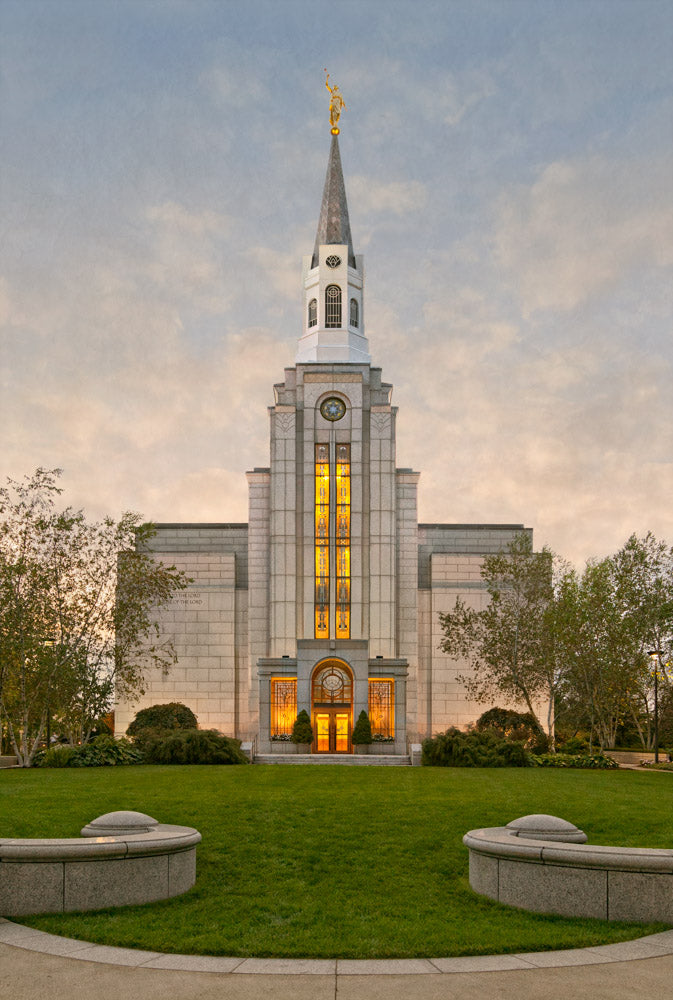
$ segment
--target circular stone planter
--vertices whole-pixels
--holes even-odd
[[[101,909],[116,906],[152,902],[182,894],[194,885],[196,874],[196,846],[202,838],[196,829],[159,823],[145,814],[119,810],[99,817],[84,827],[81,838],[57,839],[0,839],[0,913],[5,916]]]
[[[513,821],[505,827],[472,830],[462,838],[469,851],[469,880],[473,890],[499,902],[535,912],[555,913],[565,916],[636,922],[662,922],[673,924],[673,850],[596,846],[586,844],[586,834],[560,818],[544,815],[532,815]]]

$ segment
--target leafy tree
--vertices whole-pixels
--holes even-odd
[[[602,747],[614,746],[619,729],[629,720],[638,731],[643,747],[651,747],[654,737],[653,703],[654,667],[664,705],[671,690],[670,662],[673,627],[673,551],[649,534],[642,539],[632,536],[616,554],[599,561],[590,561],[582,574],[568,574],[558,595],[558,625],[556,640],[563,653],[566,668],[562,693],[566,716],[588,727],[591,734],[596,735]],[[646,653],[653,649],[661,651],[654,665]]]
[[[31,476],[0,489],[0,716],[5,721],[11,745],[23,766],[30,766],[45,731],[48,715],[54,718],[73,743],[86,742],[96,721],[109,706],[114,688],[123,694],[142,693],[145,672],[151,668],[168,669],[176,657],[171,643],[161,638],[155,611],[189,582],[182,572],[154,561],[145,548],[154,531],[135,514],[126,512],[117,523],[111,518],[89,523],[82,511],[56,510],[59,471],[39,469]]]
[[[641,683],[636,696],[629,705],[632,718],[644,747],[652,747],[654,743],[654,705],[655,671],[660,706],[665,706],[673,691],[673,550],[649,532],[641,540],[633,534],[611,560],[616,596],[625,619],[629,626],[644,667],[640,672]],[[657,651],[655,656],[649,657],[650,651]]]
[[[597,735],[601,748],[613,746],[618,726],[638,685],[642,665],[633,636],[616,597],[610,559],[588,563],[582,575],[569,574],[559,595],[562,622],[557,635],[557,641],[564,651],[565,669],[563,685],[571,703],[583,709],[592,736]]]
[[[546,727],[552,742],[554,725],[554,698],[559,682],[559,668],[553,630],[555,578],[562,576],[567,569],[547,548],[535,554],[529,534],[519,533],[504,551],[484,557],[481,574],[490,596],[490,603],[482,610],[474,610],[458,597],[453,611],[439,616],[444,637],[439,647],[453,657],[467,659],[472,669],[472,675],[460,677],[470,696],[479,702],[491,702],[503,696],[509,701],[523,703],[539,724],[536,705],[543,698],[548,705]]]

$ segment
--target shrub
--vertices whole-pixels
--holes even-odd
[[[482,714],[477,721],[475,728],[479,731],[492,731],[501,739],[519,742],[527,749],[535,753],[545,753],[549,747],[549,739],[542,729],[536,717],[531,713],[521,713],[514,710],[495,707]]]
[[[499,738],[490,730],[463,732],[453,727],[422,743],[422,764],[430,766],[479,767],[521,767],[530,765],[530,755],[520,742],[510,742]]]
[[[618,769],[618,764],[611,758],[599,753],[589,754],[579,754],[558,753],[554,754],[531,755],[531,765],[537,767],[569,768],[584,769]]]
[[[588,740],[581,736],[576,735],[571,737],[565,738],[561,736],[557,738],[557,748],[561,753],[569,755],[583,754],[588,751],[590,745]]]
[[[130,741],[124,738],[117,740],[110,735],[104,734],[96,737],[88,743],[80,746],[58,745],[36,755],[35,766],[46,767],[90,767],[138,764],[142,761],[142,754]]]
[[[248,759],[240,749],[240,741],[223,735],[214,730],[183,729],[166,736],[149,737],[143,745],[143,757],[145,762],[153,764],[214,764],[231,765],[248,763]]]
[[[299,713],[293,727],[291,738],[292,742],[296,744],[310,744],[313,740],[313,732],[309,716],[306,710],[299,711]]]
[[[72,766],[72,759],[77,753],[77,748],[69,745],[61,745],[59,744],[37,754],[34,759],[34,766],[57,768],[62,768]]]
[[[352,732],[352,744],[370,745],[373,741],[370,721],[367,713],[363,710],[360,714]]]
[[[136,737],[149,731],[156,735],[166,735],[180,729],[196,729],[198,725],[197,717],[185,704],[174,702],[165,704],[150,706],[139,711],[127,729],[127,735]]]

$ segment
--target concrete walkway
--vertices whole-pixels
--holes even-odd
[[[102,996],[115,1000],[135,996],[148,1000],[298,1000],[448,1000],[455,997],[464,1000],[572,1000],[642,1000],[643,995],[661,1000],[673,996],[673,930],[621,944],[554,952],[464,958],[372,961],[247,959],[170,955],[110,947],[54,936],[0,918],[0,997],[20,997],[25,1000],[90,1000]]]

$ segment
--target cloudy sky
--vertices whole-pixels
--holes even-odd
[[[95,516],[132,509],[155,521],[246,521],[245,469],[268,464],[268,407],[301,332],[301,256],[312,251],[330,140],[324,66],[347,100],[340,139],[355,249],[366,256],[366,332],[374,363],[381,366],[399,407],[397,464],[421,470],[420,518],[440,522],[522,522],[535,528],[535,539],[578,563],[617,550],[633,530],[673,541],[672,329],[673,201],[673,4],[668,0],[245,0],[0,0],[2,175],[0,183],[0,477],[20,478],[38,466],[63,467],[67,501]]]

